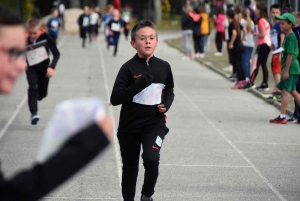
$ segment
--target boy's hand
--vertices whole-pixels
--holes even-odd
[[[54,69],[50,67],[47,68],[47,72],[46,76],[49,78],[51,78],[54,74]]]
[[[109,141],[110,140],[113,138],[113,121],[110,117],[106,116],[100,120],[98,120],[97,124],[101,129]]]
[[[165,105],[164,104],[160,104],[159,106],[158,104],[159,112],[161,113],[165,113],[166,111]]]
[[[111,31],[109,31],[110,36],[113,36],[113,32]]]
[[[289,75],[288,72],[285,71],[284,74],[283,79],[285,80],[289,79]]]
[[[229,49],[233,49],[233,44],[229,44]]]

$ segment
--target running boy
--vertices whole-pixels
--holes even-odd
[[[79,34],[80,32],[80,38],[82,38],[82,47],[85,48],[86,36],[88,34],[91,42],[91,35],[89,33],[90,17],[89,12],[89,8],[90,7],[86,6],[84,8],[84,13],[80,15],[77,21],[78,24],[80,29]]]
[[[272,49],[273,51],[277,50],[281,47],[285,37],[285,34],[281,31],[280,27],[280,23],[275,17],[281,15],[280,6],[276,4],[273,4],[270,9],[270,15],[272,19],[271,32]],[[280,81],[281,67],[281,52],[272,55],[272,64],[271,62],[273,76],[274,76],[275,83],[275,87],[272,93],[275,97],[273,97],[277,99],[281,97],[281,92],[276,86],[279,82]]]
[[[27,51],[27,63],[28,67],[26,71],[27,79],[29,85],[28,94],[28,103],[31,114],[31,124],[34,125],[39,121],[38,110],[38,106],[37,101],[40,101],[47,96],[48,92],[48,88],[49,80],[54,74],[54,70],[60,56],[60,54],[54,42],[51,38],[45,31],[41,29],[41,22],[37,19],[30,19],[27,24],[28,36],[27,45],[33,45],[36,43],[45,41],[46,45],[38,48],[34,50]],[[51,51],[53,58],[52,62],[50,64],[49,53]]]
[[[282,72],[280,81],[276,87],[282,91],[282,95],[281,114],[276,118],[270,121],[270,123],[281,124],[286,124],[286,110],[288,103],[288,93],[290,93],[294,98],[296,102],[300,105],[300,94],[296,90],[299,74],[300,76],[300,69],[298,60],[299,53],[298,42],[296,37],[292,29],[296,22],[295,18],[291,13],[286,13],[281,16],[277,16],[276,19],[280,20],[280,28],[286,35],[285,39],[282,46],[283,48],[281,63],[282,65]]]
[[[122,66],[117,76],[110,99],[113,106],[122,104],[118,132],[117,134],[120,146],[123,165],[122,186],[122,193],[124,201],[134,201],[138,171],[141,144],[143,148],[142,158],[144,162],[145,173],[144,184],[142,190],[141,201],[153,201],[151,197],[154,193],[154,189],[158,176],[160,153],[163,141],[169,130],[166,126],[166,121],[165,114],[169,109],[174,99],[174,95],[173,90],[174,86],[172,72],[169,63],[153,56],[157,43],[157,34],[155,26],[151,21],[144,20],[137,23],[133,28],[131,34],[131,46],[137,50],[137,54]]]
[[[52,12],[52,16],[49,20],[47,24],[48,29],[48,33],[51,37],[55,43],[55,45],[59,34],[59,30],[61,25],[59,17],[59,13],[57,9],[53,9]]]
[[[115,49],[114,50],[113,56],[116,56],[118,48],[119,38],[120,38],[120,34],[124,32],[125,23],[121,19],[120,11],[116,9],[113,12],[113,19],[108,23],[107,28],[109,32],[109,40],[107,44],[107,48],[108,50],[110,45],[114,45]]]

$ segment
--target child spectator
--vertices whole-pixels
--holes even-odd
[[[54,70],[59,59],[60,54],[53,40],[45,31],[41,29],[41,22],[37,19],[30,19],[27,24],[28,37],[27,41],[27,45],[33,45],[39,42],[46,41],[46,45],[38,48],[34,50],[27,51],[27,63],[28,67],[26,71],[27,79],[29,85],[28,94],[28,102],[29,108],[31,115],[31,125],[36,125],[40,118],[37,113],[38,111],[38,105],[37,101],[40,101],[48,95],[49,78],[51,78],[54,74]],[[51,64],[50,62],[49,56],[50,50],[53,56]],[[39,55],[38,59],[36,55]],[[32,54],[29,52],[33,51]]]
[[[189,59],[187,60],[194,59],[193,49],[192,42],[194,25],[194,21],[192,17],[188,14],[192,11],[192,7],[191,6],[187,6],[185,10],[186,11],[182,13],[181,20],[182,36],[185,49],[185,52],[186,56],[182,58],[185,59]],[[200,45],[200,40],[198,42]]]
[[[280,23],[277,19],[276,21],[276,16],[280,16],[281,14],[280,8],[278,4],[273,4],[270,9],[270,16],[272,20],[271,31],[272,50],[274,51],[280,49],[285,38],[285,34],[281,31],[280,27]],[[279,82],[280,81],[281,69],[281,52],[272,55],[272,60],[271,67],[274,78],[275,84],[275,89],[274,87],[272,94],[276,97],[273,97],[277,99],[281,97],[281,92],[276,86]]]
[[[200,54],[200,58],[201,58],[205,57],[205,53],[208,53],[208,44],[207,46],[208,39],[210,32],[210,25],[209,16],[207,12],[205,7],[200,7],[199,10],[201,18],[201,33]]]
[[[236,71],[237,76],[237,80],[235,84],[232,88],[233,89],[238,89],[243,87],[246,82],[245,79],[245,75],[244,70],[242,64],[242,56],[244,48],[242,43],[241,36],[242,32],[244,32],[243,35],[243,41],[245,36],[245,32],[243,28],[237,20],[236,20],[234,11],[232,10],[227,10],[226,15],[227,18],[229,22],[229,29],[228,27],[229,38],[230,44],[229,42],[229,47],[232,51],[232,56],[234,56],[234,58],[232,58],[233,64],[233,66]]]
[[[291,13],[286,13],[281,16],[277,16],[276,19],[280,20],[280,28],[286,35],[285,39],[282,46],[283,48],[281,63],[282,65],[282,72],[280,81],[277,86],[282,92],[281,114],[276,118],[270,121],[270,123],[279,124],[287,124],[286,117],[286,109],[288,105],[289,93],[293,96],[296,102],[300,105],[300,94],[296,90],[298,80],[300,73],[300,69],[298,60],[299,54],[299,44],[297,40],[296,36],[293,32],[293,27],[296,23],[295,17]]]
[[[296,20],[296,23],[293,29],[293,31],[296,36],[298,43],[299,51],[300,49],[300,13],[298,12],[294,12],[291,14],[293,14]],[[300,107],[294,99],[295,107],[295,108],[293,116],[289,119],[288,118],[287,123],[296,123],[296,122],[300,123]],[[298,78],[298,82],[296,87],[296,91],[299,93],[300,93],[300,75]],[[300,56],[298,56],[298,60],[300,63]]]
[[[47,25],[48,29],[48,33],[51,38],[52,38],[55,43],[56,44],[59,33],[59,30],[61,25],[59,17],[59,14],[57,9],[53,9],[52,12],[52,16],[48,21]]]
[[[257,49],[256,51],[257,55],[257,59],[255,68],[252,69],[252,73],[250,78],[250,82],[247,84],[246,89],[254,88],[256,87],[254,83],[259,71],[259,67],[261,66],[263,71],[263,80],[260,86],[256,88],[259,90],[266,91],[270,90],[269,89],[268,84],[268,75],[267,62],[268,58],[271,48],[270,27],[270,25],[268,17],[268,12],[267,8],[264,4],[260,3],[256,5],[256,8],[255,12],[258,19],[258,34],[254,31],[252,31],[253,36],[258,37],[257,42]]]
[[[223,7],[219,7],[218,10],[218,14],[213,16],[216,26],[216,31],[215,42],[217,49],[218,52],[217,52],[213,55],[217,56],[221,56],[223,55],[222,50],[223,40],[223,36],[225,31],[225,27],[223,25],[225,18],[224,11]]]
[[[250,17],[250,11],[248,8],[244,8],[242,12],[242,23],[241,21],[242,26],[246,29],[247,33],[245,37],[245,39],[243,43],[244,45],[244,52],[242,58],[242,62],[245,74],[246,80],[249,81],[250,79],[250,62],[252,55],[253,50],[255,43],[254,45],[254,40],[253,36],[251,32],[255,29],[255,26],[253,22]]]

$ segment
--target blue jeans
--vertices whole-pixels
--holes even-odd
[[[206,47],[207,49],[208,36],[210,35],[201,35],[200,42],[200,53],[204,53],[207,51]]]
[[[253,47],[250,47],[244,46],[244,50],[242,58],[242,64],[244,69],[245,75],[246,78],[250,78],[250,60],[252,55]]]

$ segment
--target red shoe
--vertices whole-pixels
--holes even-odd
[[[272,120],[270,120],[270,123],[277,124],[286,124],[287,123],[286,118],[287,117],[282,118],[281,119],[279,115],[278,117]]]

